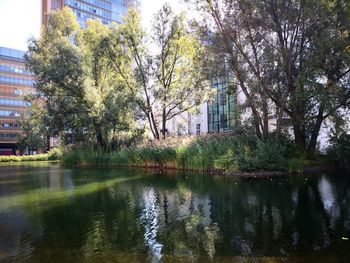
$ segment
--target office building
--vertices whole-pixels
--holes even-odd
[[[220,77],[212,80],[212,86],[216,89],[216,93],[214,97],[212,102],[208,103],[208,133],[221,132],[233,130],[236,123],[236,116],[235,112],[236,102],[236,94],[230,90],[228,85],[229,81],[228,77]]]
[[[85,21],[88,19],[98,19],[104,24],[108,25],[113,22],[122,23],[123,17],[127,14],[128,8],[132,7],[139,11],[140,11],[140,0],[42,0],[42,25],[46,25],[47,21],[47,17],[51,10],[55,10],[63,8],[64,6],[68,6],[72,9],[76,16],[78,21],[81,26],[85,26]]]
[[[33,91],[34,78],[29,71],[25,70],[24,57],[24,51],[17,50],[3,47],[0,47],[0,155],[5,155],[18,154],[19,152],[17,142],[18,136],[23,134],[20,123],[17,121],[25,114],[28,103],[24,101],[22,97],[25,93]]]

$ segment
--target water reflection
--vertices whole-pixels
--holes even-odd
[[[61,262],[65,260],[76,262],[86,261],[149,262],[203,262],[219,261],[228,262],[249,259],[253,262],[263,260],[274,261],[317,262],[331,258],[333,262],[339,262],[350,257],[350,244],[341,237],[350,237],[350,186],[349,177],[331,176],[297,177],[253,180],[249,179],[219,178],[196,175],[161,175],[136,171],[102,169],[62,169],[55,164],[54,166],[9,169],[8,176],[1,172],[0,183],[0,260],[19,260]]]
[[[157,203],[156,196],[154,189],[152,187],[143,191],[143,196],[144,208],[140,220],[144,228],[144,237],[146,245],[149,247],[152,262],[159,262],[162,257],[161,251],[163,247],[163,245],[157,241],[157,234],[159,226],[159,212],[160,210]]]

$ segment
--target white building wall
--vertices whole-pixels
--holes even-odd
[[[200,104],[198,113],[185,112],[179,115],[168,121],[166,127],[170,135],[197,135],[197,125],[200,125],[200,134],[208,134],[208,117],[207,102]]]

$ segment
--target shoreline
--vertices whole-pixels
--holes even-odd
[[[64,164],[62,160],[36,160],[32,161],[6,161],[0,162],[0,166],[11,165],[16,165],[32,163],[43,163],[47,162],[58,163],[63,166],[69,168],[96,168],[100,167],[111,168],[140,169],[156,171],[160,173],[173,171],[174,172],[186,172],[198,174],[205,174],[211,176],[235,177],[248,178],[260,178],[277,177],[298,176],[306,174],[313,174],[337,171],[336,166],[307,166],[302,169],[302,171],[296,171],[292,172],[286,171],[268,171],[264,170],[248,171],[244,171],[230,172],[223,169],[216,169],[214,168],[206,170],[187,168],[178,168],[178,167],[163,165],[165,166],[157,165],[132,165],[110,164],[80,164],[72,165]]]
[[[249,178],[260,178],[275,177],[298,176],[306,174],[314,174],[326,172],[331,172],[336,170],[336,166],[320,166],[304,167],[303,171],[299,172],[277,171],[253,171],[227,172],[223,170],[217,169],[202,170],[186,168],[167,167],[167,166],[162,167],[158,166],[152,166],[130,165],[106,164],[82,165],[75,165],[71,166],[62,164],[66,167],[81,168],[95,168],[99,167],[110,168],[119,168],[142,169],[146,170],[159,171],[160,173],[165,172],[173,171],[174,172],[187,172],[199,174],[206,174],[212,176],[234,177]]]

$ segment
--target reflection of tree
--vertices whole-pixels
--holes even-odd
[[[108,237],[109,237],[105,227],[104,217],[101,213],[100,215],[96,216],[92,223],[92,224],[88,232],[87,237],[85,243],[82,248],[84,252],[86,260],[92,257],[93,257],[96,252],[107,250],[110,250],[112,246],[111,241]]]
[[[30,248],[34,262],[49,258],[65,259],[62,251],[74,251],[69,261],[95,261],[98,257],[102,261],[108,255],[112,261],[138,262],[151,261],[179,261],[183,259],[197,261],[216,260],[218,256],[250,255],[255,256],[270,255],[274,256],[301,255],[319,250],[320,255],[324,255],[333,249],[340,253],[346,253],[345,245],[340,240],[340,236],[349,236],[350,223],[350,178],[325,177],[306,177],[258,180],[217,178],[197,175],[193,176],[185,175],[172,176],[157,175],[115,184],[110,187],[100,188],[86,194],[74,195],[74,191],[70,190],[69,199],[58,204],[47,202],[47,209],[27,208],[21,210],[25,224],[20,219],[15,223],[6,219],[7,228],[20,229],[11,238],[21,240],[16,246],[18,251]],[[120,175],[116,171],[102,175],[93,169],[86,177],[85,171],[76,170],[72,172],[67,189],[75,189],[94,182],[102,183]],[[32,185],[42,184],[44,177],[38,177]],[[128,175],[123,173],[122,178]]]
[[[162,191],[160,195],[164,197],[159,200],[166,200],[168,205],[161,206],[164,211],[160,211],[160,214],[164,214],[163,221],[161,223],[163,230],[159,237],[164,245],[163,253],[170,255],[174,255],[181,258],[182,257],[197,259],[202,255],[206,253],[211,258],[213,258],[215,251],[215,241],[217,240],[219,233],[218,225],[212,223],[211,217],[211,209],[209,197],[196,195],[183,185],[180,183],[181,191],[173,190]]]
[[[281,178],[253,180],[247,179],[241,179],[237,182],[234,178],[230,181],[223,178],[205,178],[206,184],[199,185],[200,179],[196,175],[196,179],[190,180],[186,185],[191,189],[197,189],[198,194],[205,193],[209,195],[211,202],[212,210],[211,219],[218,224],[222,238],[219,250],[228,251],[232,254],[239,255],[284,255],[315,250],[325,251],[335,247],[339,239],[334,234],[335,229],[340,233],[346,231],[346,226],[340,224],[349,219],[349,206],[345,207],[345,203],[349,205],[350,197],[340,193],[349,192],[349,180],[346,180],[346,187],[339,185],[341,191],[336,191],[335,178],[332,178],[333,211],[339,207],[340,213],[328,213],[324,211],[324,206],[317,187],[320,177]],[[335,227],[328,223],[335,221]],[[344,215],[341,220],[337,219],[340,215]],[[337,198],[340,194],[344,198]]]

